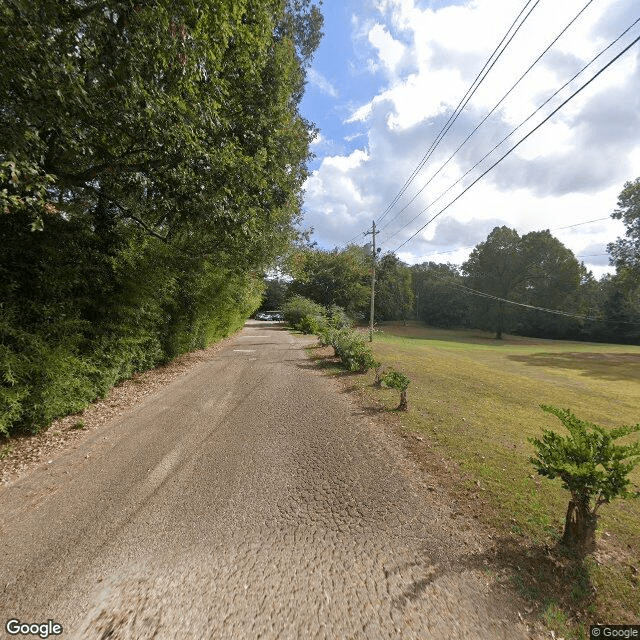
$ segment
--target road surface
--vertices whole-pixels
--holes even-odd
[[[471,560],[482,550],[450,507],[421,481],[392,434],[374,428],[366,414],[309,360],[304,350],[310,339],[293,336],[276,324],[250,322],[222,350],[74,448],[0,492],[0,637],[38,637],[8,634],[4,624],[12,618],[25,625],[51,621],[64,629],[56,638],[158,640],[211,638],[215,640],[433,638],[517,639],[530,637],[508,601],[487,585],[484,572]]]

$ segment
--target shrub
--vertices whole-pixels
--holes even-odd
[[[407,389],[410,383],[410,379],[405,375],[400,372],[393,370],[389,370],[382,378],[382,380],[388,387],[400,390],[401,393],[400,398],[400,402],[396,410],[401,410],[405,411],[408,410],[407,393]]]
[[[571,495],[566,514],[562,544],[581,555],[595,550],[595,534],[599,507],[618,497],[637,497],[639,493],[633,494],[628,491],[630,483],[629,474],[640,460],[640,442],[624,445],[614,444],[614,440],[640,431],[640,424],[625,426],[609,431],[599,426],[580,419],[567,409],[563,410],[547,405],[540,405],[543,410],[556,416],[569,431],[569,436],[563,437],[550,430],[543,430],[542,439],[529,438],[536,451],[536,456],[529,459],[539,474],[553,479],[559,477]]]
[[[305,315],[295,326],[296,329],[306,334],[319,334],[323,329],[325,327],[326,321],[325,317],[320,315]]]
[[[305,333],[318,333],[322,327],[323,322],[326,317],[326,309],[322,306],[303,296],[295,295],[288,300],[283,307],[283,311],[286,322],[292,327]]]
[[[337,329],[327,324],[325,324],[318,333],[318,337],[321,345],[324,346],[333,345],[334,340]]]
[[[327,322],[330,326],[337,329],[348,328],[352,326],[352,321],[343,308],[337,305],[333,305],[328,308]]]
[[[336,354],[341,360],[345,367],[351,371],[355,371],[364,372],[379,365],[370,349],[366,344],[363,338],[359,333],[347,328],[333,330],[331,343],[334,347]]]
[[[286,321],[294,328],[308,334],[317,334],[320,342],[323,346],[333,345],[336,355],[348,370],[364,372],[379,365],[363,338],[359,333],[351,329],[352,322],[342,307],[334,305],[327,310],[322,306],[302,296],[295,295],[285,304],[283,309]]]

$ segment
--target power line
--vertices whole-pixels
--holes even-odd
[[[429,224],[456,202],[456,201],[499,164],[508,156],[570,101],[590,84],[640,40],[640,35],[634,40],[612,59],[593,76],[565,100],[543,120],[512,147],[460,193],[448,204],[444,207],[412,235],[397,247],[394,251],[395,252],[411,240]]]
[[[541,307],[524,303],[518,302],[476,290],[457,283],[449,283],[472,294],[489,299],[503,302],[509,304],[526,308],[531,310],[535,310],[567,317],[594,321],[598,319],[588,316],[573,314],[558,310]]]
[[[574,224],[562,227],[560,227],[553,229],[554,231],[567,229],[595,222],[597,222],[611,219],[610,218],[610,215],[606,217],[600,218],[592,220]]]
[[[562,227],[550,228],[549,231],[557,231],[572,228],[610,219],[610,216],[601,218],[585,221]],[[458,247],[454,249],[441,251],[431,252],[425,255],[429,256],[445,254],[475,248],[477,244],[463,247]],[[605,255],[610,255],[606,253],[604,254],[584,254],[576,255],[576,257],[593,257]]]
[[[613,46],[631,30],[640,21],[639,17],[614,40],[603,49],[586,64],[571,78],[560,87],[541,104],[526,118],[506,136],[501,140],[457,180],[434,200],[425,207],[415,216],[410,221],[406,223],[390,236],[383,241],[387,242],[397,235],[401,231],[412,223],[437,202],[468,175],[517,131],[564,89],[569,85],[601,56]]]
[[[603,318],[574,314],[554,309],[550,309],[542,307],[514,301],[476,290],[454,282],[447,283],[464,290],[473,295],[486,298],[529,309],[575,319],[579,319],[598,322],[603,320]],[[640,322],[635,322],[616,320],[615,323],[634,325],[640,325]]]
[[[530,65],[526,70],[483,118],[449,157],[417,192],[413,196],[396,215],[394,219],[399,217],[402,212],[406,210],[433,180],[449,163],[478,130],[498,108],[528,74],[533,68],[567,31],[590,5],[595,0],[589,0],[582,8],[538,56]],[[390,219],[381,229],[381,232],[394,220]]]
[[[519,30],[541,0],[536,1],[509,38],[509,34],[522,15],[526,11],[532,0],[527,0],[524,6],[486,62],[453,112],[434,140],[425,154],[397,194],[379,218],[380,223],[402,196],[408,187],[426,163],[446,134],[456,121],[460,114],[500,57],[504,52]],[[506,44],[502,47],[508,36]]]

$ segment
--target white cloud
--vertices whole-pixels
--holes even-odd
[[[420,161],[519,10],[511,0],[480,0],[433,9],[419,7],[417,0],[379,0],[377,20],[353,18],[354,32],[362,59],[369,58],[380,82],[368,99],[352,110],[347,123],[357,122],[367,133],[367,148],[345,156],[326,156],[307,184],[307,219],[325,245],[344,243],[380,217]],[[631,51],[553,118],[399,252],[402,258],[414,263],[443,250],[442,261],[465,259],[465,245],[479,243],[500,220],[522,233],[537,229],[552,228],[610,215],[624,182],[640,175],[640,91],[640,66],[636,50]],[[454,158],[404,212],[399,211],[418,191],[584,4],[584,0],[566,0],[562,3],[540,3],[517,35],[398,205],[381,222],[381,227],[392,221],[381,237],[394,233],[430,204],[431,208],[392,239],[393,249],[452,200],[479,172],[473,173],[434,204],[433,201],[634,19],[625,1],[593,3]],[[624,231],[618,222],[608,221],[594,227],[587,225],[556,233],[575,253],[596,254],[589,247],[604,247]],[[533,118],[481,167],[486,168],[550,112],[550,107]],[[590,255],[583,260],[600,273],[607,269],[603,256]],[[591,69],[581,81],[594,74]]]
[[[323,92],[333,97],[338,97],[338,92],[336,88],[319,72],[313,68],[309,68],[307,72],[307,78],[310,83],[315,86]]]
[[[373,26],[368,34],[369,41],[377,50],[377,56],[383,66],[390,74],[394,75],[405,53],[405,46],[400,42],[394,39],[389,32],[386,27],[378,23]]]

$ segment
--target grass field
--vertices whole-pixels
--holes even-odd
[[[541,403],[571,409],[577,416],[608,428],[640,422],[640,347],[632,346],[557,341],[507,336],[499,342],[486,332],[441,330],[418,325],[388,324],[375,334],[373,349],[378,360],[405,373],[412,380],[409,390],[409,412],[397,415],[407,429],[420,433],[433,459],[456,471],[449,476],[452,490],[468,504],[472,504],[477,517],[504,536],[505,563],[515,569],[510,577],[548,626],[564,637],[583,637],[589,623],[640,623],[640,500],[619,500],[601,508],[598,553],[584,561],[571,560],[551,551],[561,534],[569,495],[559,483],[538,476],[528,460],[534,449],[526,438],[540,435],[543,427],[566,433],[560,421],[538,408]],[[353,379],[367,397],[391,410],[398,404],[398,391],[372,388],[373,373]],[[633,470],[633,482],[640,487],[640,468]]]

